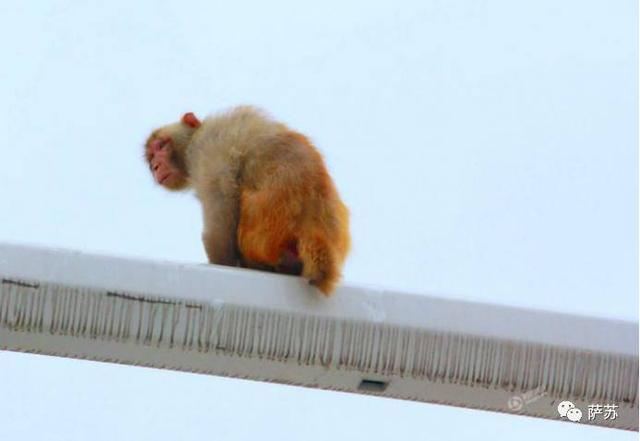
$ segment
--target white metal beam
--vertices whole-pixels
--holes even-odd
[[[0,243],[0,349],[13,350],[204,373],[475,408],[560,420],[557,404],[568,399],[584,413],[580,423],[638,431],[638,323],[400,293],[368,287],[343,286],[328,300],[299,278],[209,265],[189,265],[101,256]],[[615,405],[617,417],[604,419],[602,413],[590,421],[587,407],[592,404]]]

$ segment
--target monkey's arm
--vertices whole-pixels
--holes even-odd
[[[237,266],[239,262],[239,254],[237,248],[238,201],[235,195],[217,190],[213,190],[207,194],[201,199],[203,210],[203,218],[204,227],[202,238],[206,253],[210,263],[231,266]]]

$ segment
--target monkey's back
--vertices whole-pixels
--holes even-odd
[[[196,194],[200,194],[199,186],[214,186],[218,184],[217,180],[227,180],[232,176],[237,176],[246,156],[259,149],[265,140],[277,135],[285,127],[269,118],[261,111],[255,108],[247,106],[241,106],[205,119],[201,127],[192,139],[187,156]]]
[[[193,136],[188,155],[189,168],[197,185],[215,186],[230,179],[240,186],[255,189],[267,185],[291,186],[291,189],[308,197],[321,193],[325,198],[337,194],[320,153],[305,136],[272,119],[259,109],[247,106],[241,106],[203,120],[202,128]]]

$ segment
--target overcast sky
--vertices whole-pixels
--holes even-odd
[[[346,281],[417,292],[638,321],[638,236],[638,81],[637,1],[633,0],[421,1],[222,2],[114,1],[4,1],[0,5],[0,128],[0,241],[47,245],[108,254],[190,262],[206,260],[200,242],[201,214],[194,196],[169,194],[155,187],[142,160],[142,143],[150,130],[191,110],[202,116],[242,103],[257,105],[311,137],[323,153],[352,216],[353,250],[344,272]],[[632,440],[637,434],[485,412],[205,376],[4,352],[0,354],[0,438],[61,440],[344,439],[462,439],[487,433],[494,440]]]

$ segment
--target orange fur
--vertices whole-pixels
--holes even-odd
[[[277,147],[289,147],[294,146],[304,153],[294,166],[275,157],[263,164],[265,172],[259,176],[260,182],[255,188],[246,188],[242,190],[240,204],[240,221],[238,227],[238,245],[241,255],[248,261],[266,264],[276,269],[282,262],[283,256],[289,252],[296,254],[303,263],[302,274],[325,293],[331,292],[340,277],[340,268],[349,249],[348,220],[348,211],[340,199],[320,155],[304,136],[287,130],[274,140]]]
[[[340,271],[350,247],[349,212],[341,200],[320,154],[306,137],[270,119],[255,109],[241,107],[219,116],[206,119],[197,125],[190,123],[197,120],[193,114],[177,123],[155,131],[147,142],[147,151],[157,143],[156,138],[171,139],[170,153],[178,156],[171,165],[184,164],[175,171],[184,175],[203,205],[205,225],[203,239],[210,262],[302,275],[327,295],[333,291],[341,276]],[[148,161],[160,162],[158,157],[150,159],[147,152]]]

